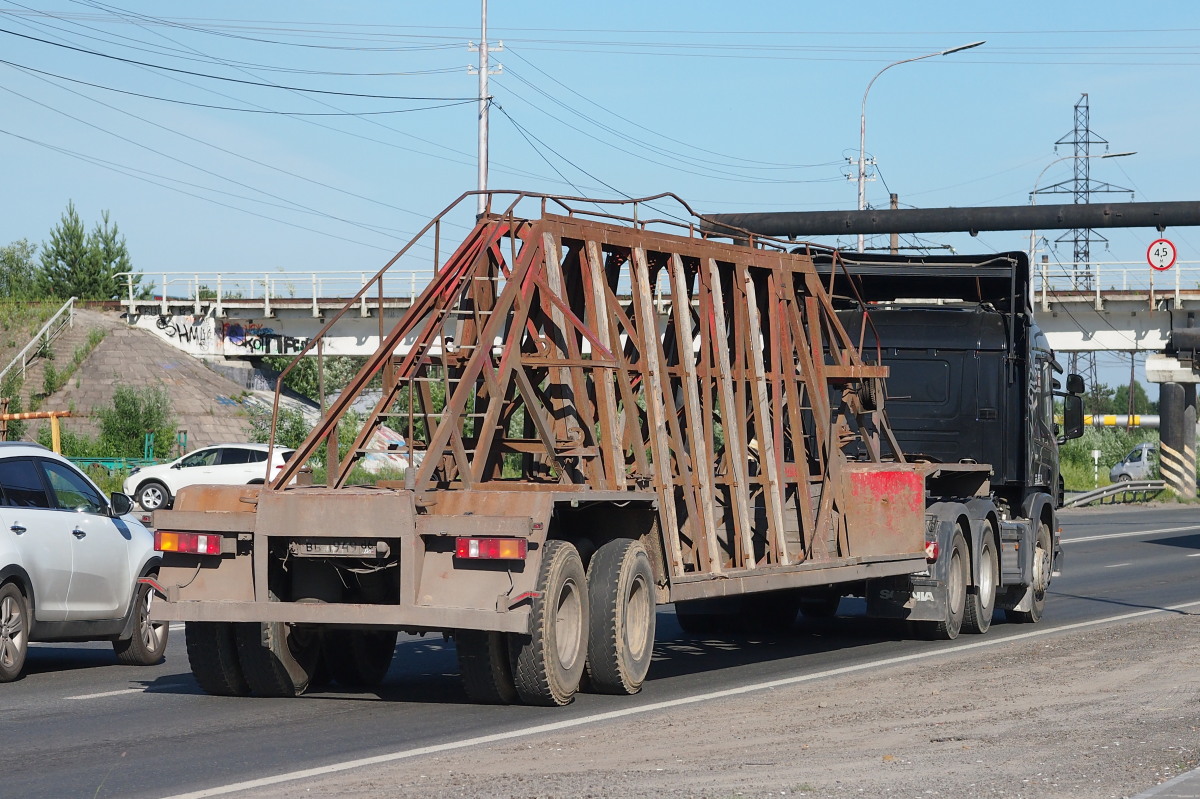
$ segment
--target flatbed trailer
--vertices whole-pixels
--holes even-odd
[[[982,576],[994,602],[1004,543],[1018,538],[1008,584],[1048,583],[1051,544],[1038,539],[1038,526],[997,506],[986,462],[910,462],[890,426],[885,407],[887,367],[864,301],[856,335],[846,332],[833,298],[857,296],[859,280],[842,267],[836,252],[751,236],[733,243],[702,237],[696,215],[669,194],[628,203],[495,192],[466,239],[443,261],[442,227],[476,197],[464,194],[332,316],[302,354],[321,352],[326,336],[346,314],[377,314],[380,344],[278,476],[265,486],[187,488],[155,520],[163,557],[154,618],[186,622],[189,660],[202,689],[216,694],[295,695],[307,689],[320,667],[342,685],[367,688],[384,679],[399,630],[453,635],[466,690],[477,701],[565,705],[585,681],[594,690],[619,694],[640,691],[652,658],[656,606],[673,602],[685,628],[777,631],[790,626],[798,613],[829,614],[842,594],[880,586],[872,602],[936,635],[954,638],[963,627],[985,630],[992,614],[971,552],[991,552],[997,566]],[[389,331],[382,326],[382,277],[426,248],[437,273],[406,315]],[[380,424],[403,433],[410,467],[401,479],[356,487],[352,469]],[[364,419],[349,413],[352,403],[373,388],[379,398]],[[303,485],[314,461],[326,470],[326,485]]]

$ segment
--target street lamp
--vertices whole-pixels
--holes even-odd
[[[1050,167],[1063,161],[1068,160],[1098,158],[1103,159],[1123,157],[1135,155],[1137,151],[1123,151],[1125,152],[1082,155],[1068,155],[1059,157],[1049,162],[1041,171],[1035,181],[1033,188],[1030,192],[1030,205],[1036,205],[1036,196],[1039,192],[1039,185],[1042,178]],[[1035,256],[1035,249],[1036,231],[1031,230],[1030,235],[1029,255],[1030,269],[1032,274]]]
[[[866,115],[866,106],[867,96],[875,80],[886,71],[895,66],[937,56],[945,56],[983,45],[986,41],[978,41],[972,43],[916,57],[905,59],[891,63],[880,70],[872,78],[863,94],[860,119],[860,147],[858,161],[858,211],[866,210],[865,186],[866,180],[865,145]],[[864,248],[864,234],[858,234],[858,251],[862,252]]]

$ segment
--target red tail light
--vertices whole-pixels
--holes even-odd
[[[940,550],[938,542],[935,541],[926,543],[925,552],[926,558],[928,562],[936,562],[939,556]]]
[[[456,541],[456,557],[466,559],[500,559],[523,560],[527,554],[527,541],[522,538],[476,538],[458,537]]]
[[[166,552],[176,552],[194,554],[219,555],[222,551],[222,536],[218,534],[184,533],[164,531],[159,530],[154,533],[154,548],[159,551]]]

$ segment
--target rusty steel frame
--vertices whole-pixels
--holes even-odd
[[[502,213],[485,213],[398,324],[381,336],[381,344],[266,491],[282,491],[323,442],[336,454],[340,427],[352,403],[369,387],[383,388],[344,457],[328,459],[329,486],[342,487],[375,428],[399,418],[411,464],[402,487],[415,492],[418,513],[444,491],[655,492],[667,571],[674,577],[743,573],[756,568],[809,565],[855,555],[846,527],[857,510],[843,483],[848,442],[861,442],[869,464],[904,463],[883,411],[863,399],[869,394],[881,399],[886,368],[863,359],[863,340],[852,341],[833,312],[834,279],[844,294],[855,292],[850,277],[833,270],[822,283],[810,255],[812,249],[750,236],[734,244],[699,237],[700,221],[636,220],[602,211],[587,214],[570,203],[578,199],[518,195]],[[317,347],[343,313],[365,302],[372,286],[382,286],[383,268],[305,348]],[[517,215],[518,205],[533,200],[541,205],[539,217]],[[423,230],[440,237],[442,215]],[[672,224],[683,236],[657,229]]]

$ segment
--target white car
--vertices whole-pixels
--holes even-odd
[[[200,484],[235,485],[264,483],[269,477],[273,478],[293,453],[293,449],[277,446],[271,454],[269,445],[256,443],[232,443],[214,445],[198,449],[172,462],[133,470],[123,484],[123,492],[134,498],[144,510],[149,511],[170,507],[176,494],[183,487]]]
[[[119,492],[108,498],[68,460],[35,443],[5,442],[0,444],[0,683],[20,678],[30,642],[110,640],[120,662],[131,665],[151,665],[161,661],[167,642],[167,624],[150,620],[150,606],[154,595],[149,581],[156,577],[160,556],[155,552],[152,534],[131,515],[132,499]]]

